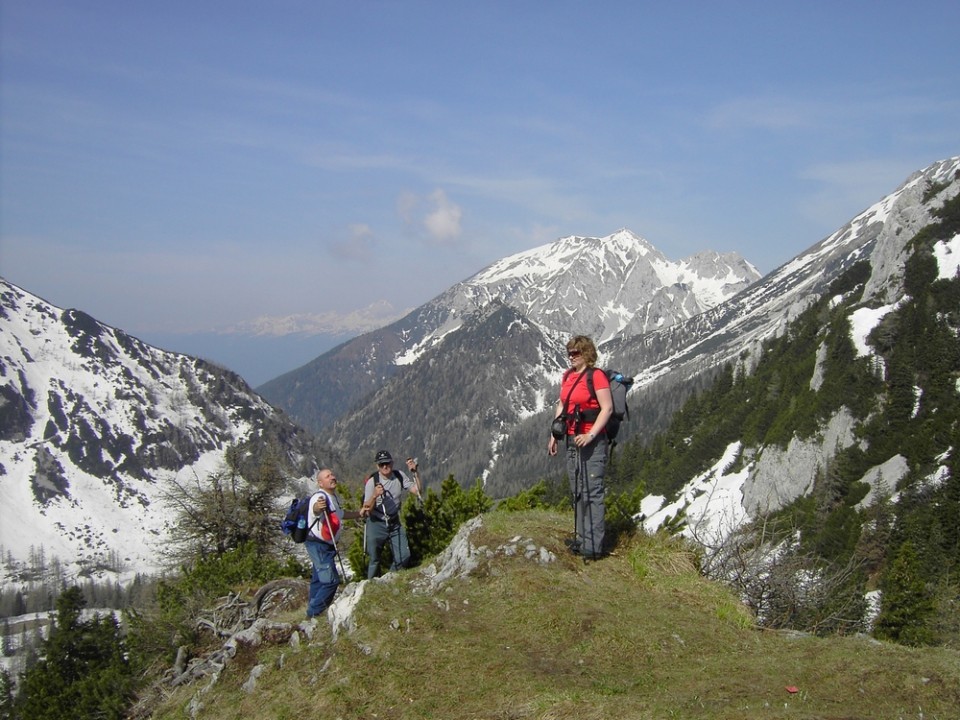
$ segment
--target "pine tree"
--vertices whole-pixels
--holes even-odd
[[[12,657],[15,653],[12,635],[13,632],[8,620],[5,617],[2,622],[3,626],[2,653],[4,657]]]
[[[283,536],[277,532],[277,517],[276,498],[283,494],[285,482],[275,447],[269,447],[255,454],[245,446],[230,446],[224,453],[224,467],[202,479],[196,476],[190,481],[173,481],[166,498],[176,509],[176,516],[170,537],[172,542],[164,549],[170,557],[186,565],[211,553],[221,556],[244,545],[252,544],[258,554],[269,556],[281,546]]]
[[[7,669],[0,669],[0,720],[11,720],[15,717],[14,712],[14,705],[13,682]]]
[[[933,601],[926,589],[917,554],[912,541],[906,541],[900,548],[882,583],[883,595],[880,614],[875,625],[875,634],[879,637],[907,645],[924,645],[932,642],[932,635],[927,624],[934,612]]]
[[[118,624],[113,616],[97,616],[88,621],[81,620],[81,612],[86,603],[79,587],[74,586],[64,591],[58,598],[56,624],[42,648],[43,658],[23,675],[16,706],[18,716],[36,719],[71,720],[80,717],[121,718],[132,694],[134,674],[127,659]]]

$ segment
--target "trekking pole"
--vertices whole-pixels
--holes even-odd
[[[346,582],[346,571],[337,544],[334,532],[333,531],[329,516],[330,512],[328,508],[324,508],[324,517],[331,540],[335,550],[335,554],[340,565],[342,582]]]
[[[574,537],[573,541],[575,546],[579,549],[580,544],[579,529],[579,517],[578,496],[581,490],[581,464],[580,460],[581,454],[581,450],[577,446],[577,455],[578,459],[575,471],[575,478],[572,502],[574,517]]]
[[[423,488],[418,469],[418,458],[408,458],[407,460],[408,464],[412,460],[414,466],[411,471],[413,474],[418,491],[417,496],[418,504],[422,509],[423,505]]]
[[[583,461],[582,448],[580,454],[581,469],[580,471],[583,478],[584,488],[583,495],[587,510],[585,520],[589,526],[590,540],[590,554],[594,556],[598,554],[595,544],[595,540],[593,510],[593,500],[592,500],[586,461]],[[586,532],[584,538],[586,541]]]

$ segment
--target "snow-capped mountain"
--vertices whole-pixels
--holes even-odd
[[[500,260],[443,295],[439,301],[453,307],[480,308],[496,298],[514,308],[545,329],[565,334],[572,327],[577,327],[601,344],[617,336],[633,335],[676,324],[726,300],[759,279],[759,271],[735,253],[704,252],[678,262],[671,262],[645,239],[624,229],[604,238],[568,237]]]
[[[305,450],[307,435],[255,393],[237,375],[192,357],[158,350],[75,309],[61,310],[0,278],[0,539],[6,575],[15,574],[18,562],[43,551],[48,558],[56,556],[77,573],[95,573],[104,567],[121,573],[152,572],[159,568],[158,552],[172,516],[164,495],[172,479],[202,478],[221,467],[225,446],[270,435],[288,450],[292,462]]]
[[[553,340],[574,331],[594,337],[597,342],[674,325],[696,315],[743,290],[760,277],[756,269],[735,253],[703,252],[678,262],[671,262],[643,238],[625,229],[603,238],[571,236],[503,259],[451,288],[397,322],[348,342],[302,367],[258,388],[261,393],[306,427],[319,431],[343,416],[344,409],[363,401],[403,368],[416,364],[432,349],[444,345],[493,303],[504,304]],[[525,406],[520,413],[535,412],[536,407]],[[553,359],[543,366],[556,371]]]

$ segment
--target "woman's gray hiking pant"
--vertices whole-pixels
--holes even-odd
[[[568,436],[567,457],[567,468],[573,501],[575,520],[575,540],[579,547],[578,553],[587,559],[602,556],[605,530],[605,471],[608,443],[605,435],[600,435],[594,442],[582,448],[573,445],[572,436]]]

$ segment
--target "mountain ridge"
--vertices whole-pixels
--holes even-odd
[[[889,302],[897,293],[902,281],[904,243],[931,220],[930,210],[924,205],[923,198],[929,185],[953,181],[960,167],[960,156],[939,161],[913,174],[897,189],[858,214],[836,231],[766,275],[759,281],[732,298],[679,325],[654,331],[646,335],[614,341],[605,348],[623,367],[632,368],[636,380],[633,398],[642,404],[646,388],[670,376],[670,386],[682,383],[702,371],[705,346],[716,356],[713,366],[736,360],[745,350],[754,357],[765,339],[777,336],[787,324],[829,288],[831,282],[857,261],[871,259],[871,271],[865,294],[878,296],[878,302]],[[663,417],[651,422],[654,428],[662,427]]]
[[[259,442],[268,437],[287,452],[290,467],[305,467],[316,450],[313,439],[254,392],[235,373],[189,356],[159,350],[76,309],[62,310],[0,278],[0,439],[0,504],[5,510],[0,542],[6,557],[21,561],[42,550],[61,559],[81,575],[109,568],[122,575],[159,568],[154,543],[162,543],[172,518],[163,497],[166,486],[182,473],[204,476],[222,467],[224,449],[231,444]],[[4,563],[4,572],[16,574],[16,564]]]

